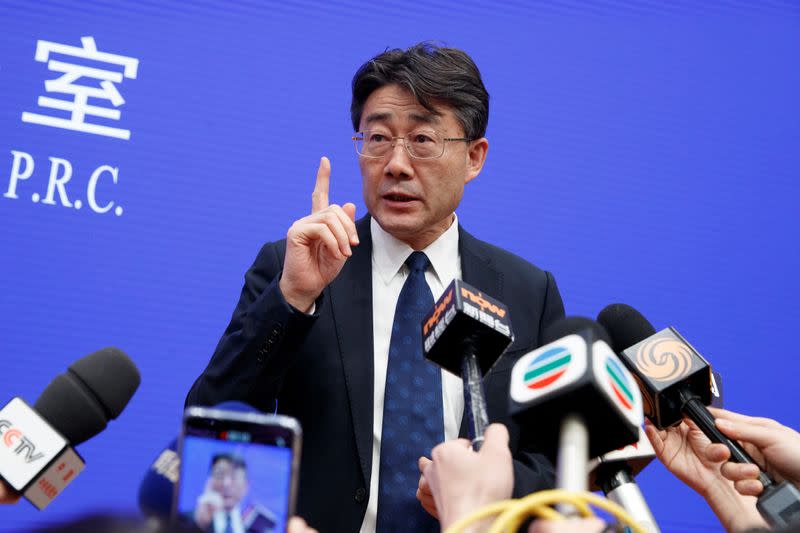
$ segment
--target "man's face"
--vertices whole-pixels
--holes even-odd
[[[216,462],[213,467],[211,473],[211,483],[212,489],[222,497],[225,510],[229,511],[239,504],[247,492],[249,485],[247,478],[246,470],[240,466],[236,466],[231,462],[225,459],[221,459]]]
[[[465,184],[475,178],[482,168],[488,146],[486,138],[471,142],[447,141],[442,158],[425,160],[413,159],[398,138],[393,149],[381,158],[358,157],[363,180],[363,195],[368,210],[384,230],[416,249],[422,249],[432,242],[451,225],[454,212],[462,197]],[[378,130],[392,137],[401,137],[412,133],[433,131],[443,138],[464,138],[463,129],[448,106],[436,105],[437,115],[422,107],[411,93],[397,85],[387,85],[372,92],[365,103],[360,124],[360,131]]]

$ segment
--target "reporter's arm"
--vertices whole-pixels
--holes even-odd
[[[720,444],[713,444],[691,420],[684,420],[680,425],[660,431],[647,421],[645,425],[645,431],[659,460],[670,472],[704,498],[727,532],[736,532],[767,526],[755,507],[755,499],[741,495],[735,489],[732,483],[723,477],[720,470],[723,455],[727,448]]]
[[[429,486],[433,495],[441,526],[443,531],[467,514],[493,502],[510,498],[514,481],[511,455],[508,445],[508,430],[501,424],[492,424],[486,428],[484,444],[479,452],[474,452],[467,441],[463,439],[446,442],[435,447],[432,452],[432,461],[425,465],[423,475]],[[468,530],[472,532],[484,531],[489,522],[483,521]]]
[[[594,517],[588,518],[572,518],[561,521],[535,520],[528,529],[528,533],[603,533],[606,529],[606,524],[600,518]]]
[[[752,417],[722,409],[710,408],[711,413],[716,417],[716,425],[725,435],[740,442],[746,450],[760,466],[778,481],[785,480],[795,485],[800,485],[800,433],[769,418]],[[764,488],[758,479],[759,470],[755,465],[731,463],[723,464],[721,471],[726,478],[734,482],[737,489],[742,495],[759,495]],[[727,461],[730,454],[722,459]]]

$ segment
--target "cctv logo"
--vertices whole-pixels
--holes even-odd
[[[13,427],[10,421],[6,420],[0,420],[0,440],[2,444],[9,448],[13,448],[13,452],[20,457],[24,454],[25,462],[29,464],[45,456],[42,452],[36,453],[36,446],[18,429]]]

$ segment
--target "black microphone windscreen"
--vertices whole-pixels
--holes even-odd
[[[655,334],[656,330],[650,322],[637,310],[627,304],[612,304],[607,306],[598,314],[597,322],[605,328],[611,338],[610,345],[615,352],[620,353],[630,347]]]
[[[72,376],[66,373],[57,375],[45,389],[35,402],[34,409],[69,441],[72,445],[76,445],[87,440],[104,429],[107,424],[107,419],[102,409],[92,395]]]
[[[69,368],[97,398],[109,419],[116,419],[124,409],[138,387],[141,381],[140,373],[131,359],[119,349],[112,347],[108,347],[95,352],[74,362]]]
[[[562,338],[586,329],[592,330],[596,338],[610,344],[609,336],[603,327],[596,322],[586,317],[573,316],[560,319],[549,325],[543,332],[541,344],[545,345]]]
[[[117,348],[107,348],[81,358],[73,364],[68,372],[56,376],[37,399],[34,409],[43,417],[73,445],[77,445],[89,439],[104,429],[109,418],[116,418],[125,406],[139,385],[140,377],[138,371],[129,358]]]

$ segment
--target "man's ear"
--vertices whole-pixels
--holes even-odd
[[[488,150],[488,141],[484,136],[482,138],[469,142],[467,155],[468,159],[467,164],[467,172],[465,180],[465,184],[469,182],[479,175],[485,162]]]

